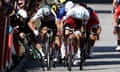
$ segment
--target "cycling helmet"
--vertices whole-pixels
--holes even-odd
[[[51,13],[50,7],[46,6],[42,8],[44,9],[42,10],[43,12],[44,17],[45,16],[49,16]]]
[[[65,5],[65,10],[66,12],[70,10],[74,5],[75,4],[71,1],[68,1]]]

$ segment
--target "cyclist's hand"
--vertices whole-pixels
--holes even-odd
[[[93,34],[89,37],[93,40],[99,40],[99,34]]]
[[[35,36],[38,36],[39,35],[39,31],[38,30],[34,30],[33,32]]]

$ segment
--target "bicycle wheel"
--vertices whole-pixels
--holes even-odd
[[[69,39],[67,48],[69,49],[68,52],[69,50],[67,58],[68,70],[71,71],[72,69],[71,70],[72,66],[72,41],[73,40]]]
[[[47,62],[47,70],[51,70],[51,52],[50,43],[49,38],[46,42],[46,50]]]
[[[81,47],[81,52],[80,56],[81,54],[80,63],[80,70],[83,70],[83,66],[85,62],[85,58],[86,60],[85,56],[85,52],[86,44],[84,44],[82,49]]]
[[[85,40],[83,46],[83,48],[81,48],[81,52],[80,65],[80,70],[83,70],[83,67],[86,59],[87,59],[89,53],[90,45],[91,47],[89,40]]]

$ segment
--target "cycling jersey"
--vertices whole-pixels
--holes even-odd
[[[54,20],[56,18],[55,14],[51,9],[51,13],[47,18],[46,20],[46,18],[43,14],[43,9],[41,7],[37,12],[32,18],[33,21],[34,19],[34,21],[38,19],[39,18],[42,20],[49,21]]]
[[[99,19],[98,19],[98,16],[97,16],[96,11],[90,11],[88,12],[88,11],[86,11],[86,9],[85,10],[86,11],[86,16],[85,17],[83,16],[83,18],[84,20],[88,20],[88,27],[90,31],[93,27],[98,27],[99,26]],[[66,24],[70,24],[70,26],[72,26],[73,28],[77,28],[78,27],[79,28],[81,26],[82,23],[82,21],[79,19],[79,15],[77,15],[77,10],[75,9],[72,10],[72,9],[70,10],[71,12],[70,13],[71,13],[71,16],[65,21]],[[73,13],[73,16],[72,16],[72,13]],[[75,16],[74,14],[76,14]],[[74,12],[74,11],[76,11]],[[79,13],[79,11],[78,12]],[[90,13],[88,14],[88,13]],[[89,15],[90,14],[90,16]],[[84,9],[83,9],[84,10]],[[86,17],[86,18],[85,18]]]
[[[116,9],[114,15],[114,19],[117,20],[120,15],[120,4]]]
[[[65,17],[63,18],[66,19],[71,16],[72,17],[77,19],[88,20],[89,18],[89,14],[88,10],[81,6],[76,4],[74,7],[67,12]]]
[[[90,19],[88,21],[88,27],[91,31],[91,27],[92,28],[99,25],[99,21],[98,17],[96,13],[96,11],[93,11],[91,14]]]
[[[68,17],[66,21],[65,19],[65,24],[63,25],[68,26],[72,28],[79,29],[82,25],[82,20],[77,19],[72,17],[69,17],[69,19]]]
[[[58,15],[58,19],[61,20],[62,20],[63,16],[65,16],[66,12],[65,10],[65,6],[63,6],[60,10]]]
[[[43,11],[42,9],[44,8],[40,8],[37,12],[32,18],[33,22],[34,21],[38,19],[40,19],[41,23],[40,29],[41,29],[46,26],[47,27],[51,29],[52,29],[56,29],[57,31],[57,28],[55,23],[56,19],[56,15],[55,15],[54,11],[51,10],[51,14],[48,16],[44,16]],[[56,31],[54,30],[54,36],[56,33]]]

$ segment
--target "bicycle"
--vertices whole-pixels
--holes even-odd
[[[74,30],[69,27],[65,27],[65,30],[69,30],[70,31],[69,34],[66,39],[65,46],[66,47],[65,50],[65,54],[64,65],[66,66],[67,65],[68,70],[71,71],[72,69],[71,70],[73,63],[73,42],[72,35]]]
[[[91,50],[89,50],[91,46],[90,39],[90,34],[92,34],[88,31],[88,27],[86,23],[84,26],[84,31],[82,33],[83,37],[81,37],[81,42],[83,43],[79,46],[81,47],[80,50],[81,50],[80,57],[81,55],[80,62],[80,70],[83,70],[83,66],[89,54],[89,51]]]
[[[57,30],[55,29],[50,29],[49,27],[46,35],[45,49],[45,50],[47,61],[47,70],[51,70],[51,67],[53,63],[54,67],[56,67],[56,63],[55,63],[52,61],[53,57],[52,53],[53,53],[54,50],[53,49],[55,48],[54,44],[55,46],[53,39],[54,41],[53,36],[53,30]],[[57,53],[57,55],[58,55],[58,54]]]

